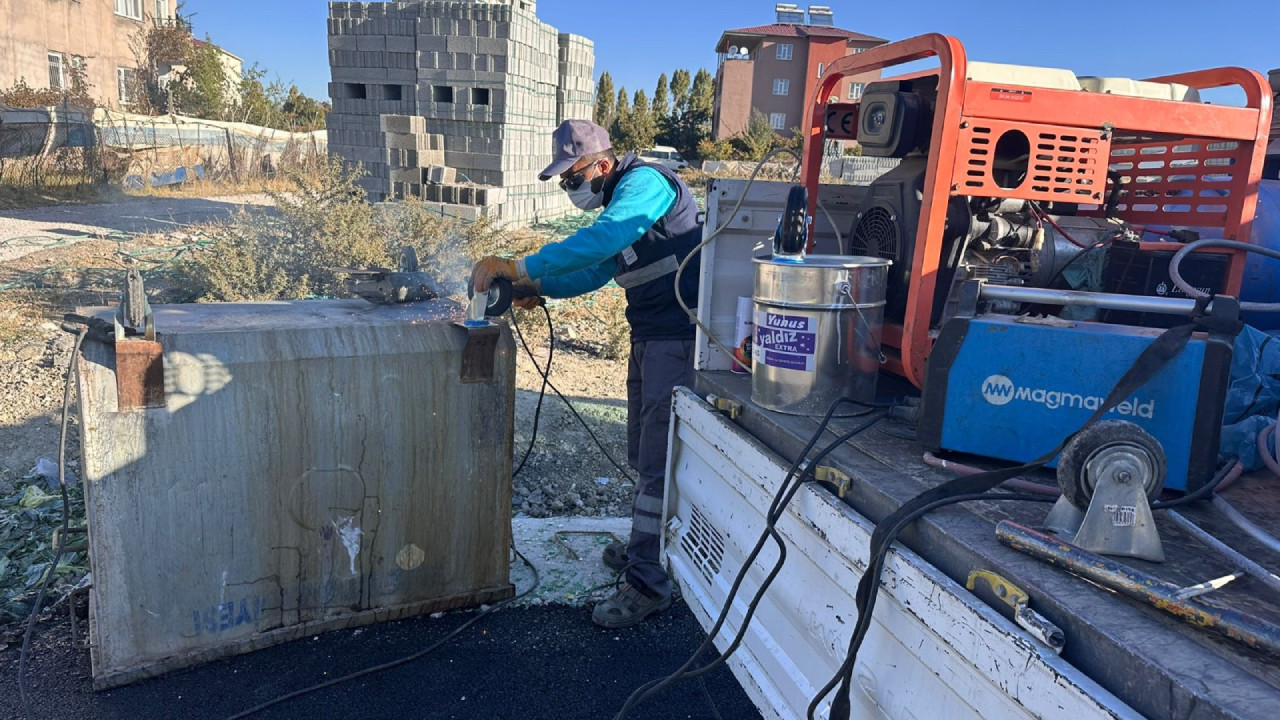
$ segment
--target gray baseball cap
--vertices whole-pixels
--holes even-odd
[[[564,122],[553,132],[554,160],[539,176],[540,180],[545,181],[561,174],[572,167],[579,159],[585,156],[611,149],[611,143],[607,131],[602,127],[586,120],[571,119]]]

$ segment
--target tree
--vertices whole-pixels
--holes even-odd
[[[732,140],[746,159],[758,162],[771,150],[779,144],[781,140],[770,124],[768,119],[760,110],[753,108],[750,115],[748,125],[745,132]]]
[[[604,72],[597,83],[596,92],[596,99],[594,115],[594,122],[598,125],[607,129],[611,127],[617,115],[615,92],[612,78],[608,72]]]
[[[643,90],[638,90],[634,96],[634,100],[625,129],[626,142],[622,150],[640,150],[652,147],[656,137],[657,129],[647,96]]]
[[[691,154],[695,153],[699,142],[711,136],[711,126],[714,109],[715,94],[714,79],[705,68],[700,68],[694,78],[690,92],[689,108],[684,119],[685,133],[683,138],[684,144],[680,149],[686,150]]]
[[[193,49],[185,68],[176,80],[171,80],[175,110],[179,113],[209,119],[224,119],[230,116],[230,112],[238,99],[238,90],[229,79],[222,63],[221,50],[206,37],[206,41]]]
[[[670,81],[670,86],[673,120],[678,123],[680,117],[687,111],[691,76],[688,70],[678,69],[673,74]]]
[[[618,90],[616,101],[616,111],[613,121],[608,129],[613,147],[619,150],[625,150],[630,143],[628,133],[630,122],[631,111],[626,89],[623,87]]]
[[[325,117],[331,106],[326,102],[320,102],[300,92],[296,86],[290,86],[285,99],[281,105],[281,110],[287,125],[292,129],[308,132],[325,128]]]
[[[669,81],[666,73],[662,73],[659,78],[653,99],[652,110],[655,122],[657,124],[659,135],[663,133],[670,114],[669,99]]]

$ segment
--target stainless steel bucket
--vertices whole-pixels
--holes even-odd
[[[752,400],[761,407],[784,413],[802,415],[823,415],[835,399],[845,396],[867,403],[874,399],[879,365],[882,323],[890,261],[868,256],[808,255],[802,263],[782,262],[767,258],[755,258],[754,297],[756,320],[753,354]],[[837,415],[847,415],[858,411],[857,407],[846,405]]]

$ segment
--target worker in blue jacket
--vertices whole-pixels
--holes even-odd
[[[521,259],[485,257],[473,269],[474,288],[484,292],[495,277],[509,278],[546,297],[565,298],[592,292],[612,280],[625,290],[631,346],[627,380],[628,414],[628,460],[639,476],[633,504],[630,542],[607,545],[602,558],[607,566],[625,573],[625,582],[616,593],[596,606],[591,617],[596,624],[613,629],[630,626],[671,605],[671,583],[659,559],[668,430],[673,387],[693,385],[694,324],[676,301],[676,268],[699,244],[702,232],[696,202],[687,185],[668,168],[642,162],[633,153],[617,159],[606,130],[586,120],[565,120],[553,134],[554,160],[538,177],[544,181],[556,176],[573,204],[584,211],[604,207],[594,223]],[[689,307],[696,306],[698,269],[696,257],[681,276],[680,295]],[[535,297],[516,304],[531,308]]]

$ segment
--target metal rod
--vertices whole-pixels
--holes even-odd
[[[1275,592],[1280,593],[1280,579],[1267,569],[1227,545],[1176,511],[1169,510],[1165,514],[1182,528],[1231,561],[1232,565],[1239,568],[1266,585]]]
[[[1190,315],[1195,306],[1195,301],[1188,299],[1140,296],[1111,293],[1102,293],[984,284],[981,289],[981,298],[992,300],[1004,300],[1025,303],[1056,305],[1097,307],[1109,309],[1183,315]]]
[[[1263,530],[1243,515],[1219,495],[1213,497],[1212,504],[1214,508],[1222,512],[1227,518],[1241,529],[1273,551],[1280,553],[1280,540]]]
[[[1182,588],[1104,557],[1079,549],[1055,537],[1006,520],[997,525],[996,534],[999,541],[1019,551],[1063,568],[1076,575],[1135,599],[1141,600],[1194,626],[1212,630],[1249,647],[1280,656],[1280,627],[1261,619],[1249,616],[1235,609],[1211,606],[1196,598],[1180,600],[1175,597]]]

